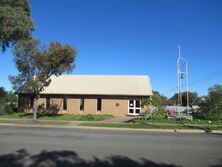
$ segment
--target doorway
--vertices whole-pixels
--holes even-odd
[[[140,100],[130,99],[128,102],[128,115],[138,115],[140,113],[141,109]]]

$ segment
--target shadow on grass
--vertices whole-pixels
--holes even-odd
[[[77,153],[73,151],[43,151],[36,155],[30,155],[26,150],[22,149],[15,152],[15,153],[0,155],[0,166],[3,167],[58,167],[111,167],[175,167],[177,166],[172,164],[156,163],[154,162],[141,157],[140,162],[134,160],[130,158],[125,156],[115,155],[102,159],[95,157],[91,160],[86,160],[80,157],[79,157]]]

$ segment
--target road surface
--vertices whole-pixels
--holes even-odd
[[[105,166],[112,167],[150,167],[167,167],[174,166],[217,167],[222,166],[222,135],[216,134],[169,133],[149,132],[109,130],[66,129],[64,128],[20,127],[4,126],[0,126],[0,167],[8,166],[9,167],[53,167],[58,166],[64,167],[68,166],[83,167],[101,167]]]

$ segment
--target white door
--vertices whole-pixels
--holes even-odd
[[[129,99],[128,106],[128,114],[131,115],[138,115],[139,114],[141,109],[140,106],[140,100],[136,100],[132,99],[130,101]]]

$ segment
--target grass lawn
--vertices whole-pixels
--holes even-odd
[[[222,120],[216,120],[204,119],[200,119],[194,118],[193,121],[185,120],[178,121],[175,119],[170,119],[168,120],[166,119],[164,114],[158,114],[154,116],[153,120],[150,119],[145,121],[145,122],[150,123],[165,123],[169,124],[167,123],[174,124],[189,124],[196,125],[194,124],[207,125],[222,125]],[[136,117],[132,122],[140,122],[143,120],[138,120]],[[208,122],[211,121],[211,123]]]
[[[216,121],[211,120],[211,123],[207,122],[210,120],[202,119],[193,119],[193,121],[192,122],[188,120],[183,120],[177,121],[176,119],[172,119],[168,120],[166,119],[164,114],[158,114],[154,116],[153,120],[149,119],[148,120],[144,120],[143,117],[140,117],[140,119],[136,118],[127,123],[121,123],[117,124],[109,123],[83,123],[79,125],[82,126],[86,126],[101,127],[105,127],[124,128],[134,128],[153,129],[200,129],[209,132],[212,130],[222,130],[222,120],[214,120]]]
[[[141,124],[137,123],[139,124],[125,123],[82,123],[78,125],[81,126],[85,126],[100,127],[106,127],[121,128],[142,128],[149,129],[154,128],[161,129],[159,128],[164,129],[170,129],[168,128],[172,129],[177,128],[176,124],[175,126],[167,126],[157,125],[145,124]]]
[[[135,123],[123,123],[119,124],[105,123],[82,123],[78,126],[87,126],[98,127],[102,127],[125,128],[130,128],[153,129],[200,129],[209,132],[212,130],[222,130],[222,126],[215,125],[203,126],[191,126],[179,124],[165,125],[157,124],[153,124]]]
[[[14,124],[29,125],[68,125],[69,123],[70,122],[64,121],[40,121],[34,122],[31,120],[0,120],[0,125],[1,123]]]
[[[105,119],[111,118],[113,116],[111,115],[89,115],[78,115],[60,114],[51,115],[43,114],[38,114],[38,119],[41,120],[53,120],[70,121],[101,121]],[[31,113],[14,113],[12,114],[8,114],[0,115],[0,118],[4,118],[21,119],[31,119],[33,114]]]

